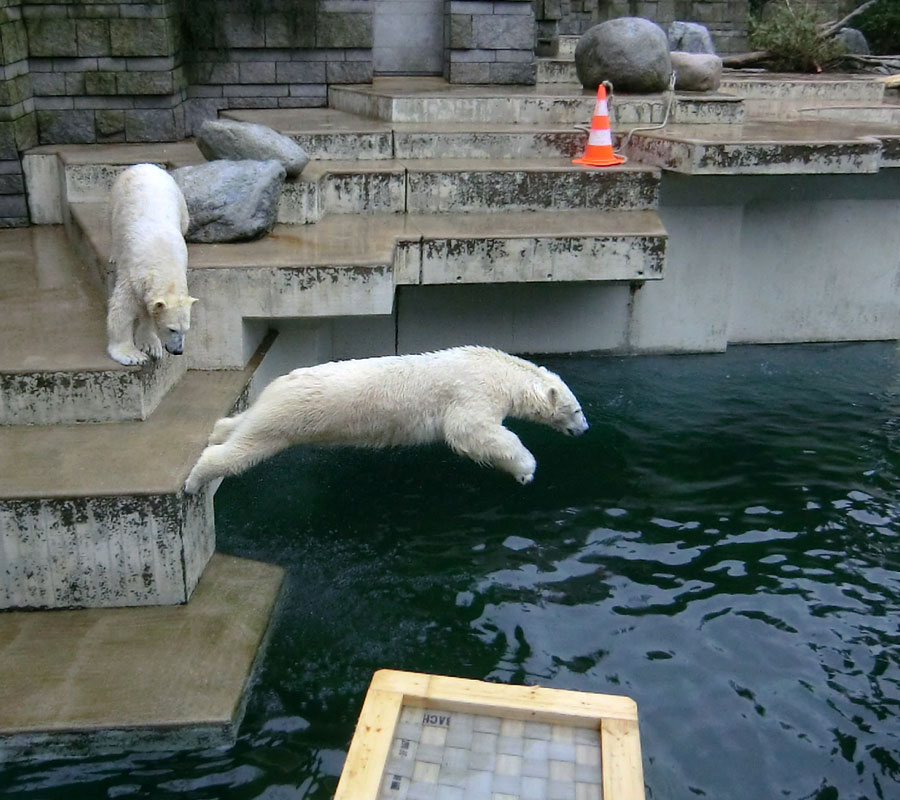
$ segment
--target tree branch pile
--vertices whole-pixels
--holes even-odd
[[[881,56],[846,54],[839,58],[838,62],[860,70],[888,72],[900,71],[900,55]],[[759,50],[740,54],[727,55],[722,57],[723,66],[733,68],[741,68],[763,66],[772,59],[773,55],[769,50]],[[871,7],[880,0],[868,0],[839,20],[823,24],[818,33],[818,37],[823,41],[833,37],[851,21]]]

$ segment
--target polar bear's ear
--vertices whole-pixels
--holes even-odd
[[[554,386],[548,387],[546,394],[547,399],[551,406],[554,407],[557,405],[559,395],[558,391]]]
[[[194,303],[199,302],[199,299],[194,297],[189,297],[188,300],[191,307]]]
[[[154,300],[151,304],[151,308],[153,312],[161,312],[167,308],[167,304],[165,300],[161,298]]]

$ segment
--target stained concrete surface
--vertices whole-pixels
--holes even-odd
[[[243,712],[243,695],[271,619],[283,577],[282,568],[216,553],[211,560],[189,603],[179,606],[39,612],[8,612],[0,615],[0,762],[11,756],[46,756],[74,747],[102,747],[116,743],[114,729],[125,730],[122,742],[129,750],[148,743],[158,746],[183,746],[184,739],[211,744],[229,741]]]
[[[255,364],[242,371],[188,372],[146,420],[111,424],[82,424],[39,426],[0,426],[0,499],[69,497],[175,493],[179,491],[190,469],[205,445],[209,432],[218,418],[227,414],[252,375]]]
[[[0,231],[0,342],[0,372],[44,371],[74,369],[129,370],[112,361],[106,354],[105,300],[97,280],[73,257],[62,226],[41,226]]]

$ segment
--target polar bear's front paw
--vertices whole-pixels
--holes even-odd
[[[536,461],[530,452],[525,451],[515,462],[512,473],[516,480],[522,485],[526,485],[532,482],[537,465]]]
[[[110,357],[119,363],[127,366],[142,364],[148,360],[148,355],[142,352],[134,346],[122,345],[118,346],[109,346],[108,353]]]
[[[163,345],[157,336],[154,335],[139,343],[139,349],[154,359],[160,359],[163,354]]]

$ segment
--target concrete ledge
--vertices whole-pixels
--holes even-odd
[[[255,242],[218,245],[190,245],[188,281],[191,293],[201,299],[195,308],[191,331],[190,366],[206,369],[242,368],[245,362],[245,319],[350,317],[392,314],[396,286],[427,284],[646,280],[662,276],[666,234],[655,211],[550,210],[501,213],[328,215],[314,225],[277,225],[271,234]],[[72,217],[102,264],[110,246],[101,204],[73,204]],[[639,170],[631,174],[640,186],[643,180],[655,192],[656,178],[653,173]],[[587,170],[583,173],[603,186],[602,171]]]
[[[496,86],[453,85],[436,78],[376,78],[372,84],[329,87],[329,105],[334,109],[372,119],[397,123],[504,124],[536,125],[589,124],[595,104],[596,92],[584,89],[578,84],[546,84],[542,86],[508,86],[499,91]],[[731,95],[678,95],[676,104],[679,121],[697,123],[741,122],[743,118],[742,98]],[[611,118],[614,125],[662,123],[667,100],[663,94],[646,95],[616,95],[611,105]]]
[[[744,174],[752,175],[803,174],[848,174],[877,172],[883,165],[882,158],[884,147],[878,135],[893,138],[898,137],[898,132],[870,126],[853,126],[824,121],[783,123],[777,122],[757,121],[738,126],[704,126],[669,125],[664,130],[635,132],[628,149],[628,156],[642,163],[685,174],[710,175]]]
[[[185,372],[185,360],[165,353],[162,358],[138,367],[121,367],[109,359],[109,369],[40,371],[23,369],[0,372],[0,425],[37,425],[114,422],[146,419]]]
[[[254,666],[260,659],[284,575],[279,567],[218,554],[212,558],[189,604],[169,607],[41,612],[8,612],[0,615],[0,668],[5,678],[0,684],[0,761],[16,758],[42,758],[94,754],[104,752],[220,746],[232,743],[243,715],[247,689]]]
[[[6,568],[0,592],[0,608],[90,608],[149,605],[171,605],[187,602],[215,546],[212,492],[208,490],[193,497],[180,494],[0,500],[0,551]]]
[[[877,76],[867,75],[812,74],[802,75],[787,73],[752,73],[737,71],[727,71],[720,86],[720,91],[732,93],[742,99],[748,117],[777,119],[781,120],[798,118],[802,109],[840,104],[849,102],[880,104],[884,97],[884,84],[877,80]]]
[[[277,221],[293,225],[315,223],[328,214],[350,215],[354,214],[375,215],[409,213],[520,211],[593,209],[604,210],[633,210],[654,207],[659,176],[653,168],[634,164],[600,170],[573,165],[570,159],[557,157],[540,159],[476,158],[414,158],[353,161],[327,160],[310,163],[300,176],[283,183]],[[65,164],[68,203],[105,203],[117,175],[125,168],[122,164]],[[574,148],[574,152],[583,153],[586,133],[574,130],[564,140],[561,149]],[[82,261],[91,262],[90,254],[81,252]],[[100,264],[103,273],[109,269]]]
[[[490,284],[653,280],[662,278],[667,236],[657,214],[651,211],[627,212],[570,212],[557,220],[544,219],[542,225],[532,225],[528,232],[514,222],[527,222],[526,215],[508,219],[506,214],[495,221],[486,215],[473,219],[465,214],[415,218],[423,231],[420,280],[416,282],[422,285],[475,283]]]
[[[571,158],[583,152],[585,133],[571,125],[532,126],[515,123],[469,124],[449,122],[439,123],[395,123],[369,119],[333,109],[293,109],[257,110],[248,109],[221,112],[223,117],[266,125],[289,136],[301,145],[314,161],[349,160],[358,161],[392,159],[481,158],[514,159],[545,158]]]

